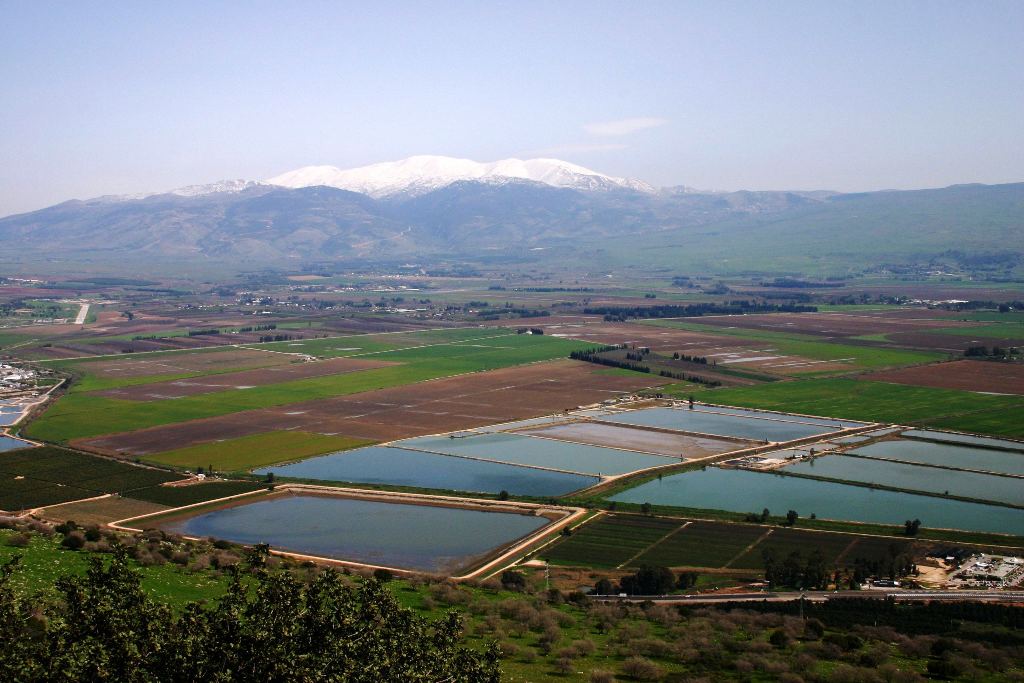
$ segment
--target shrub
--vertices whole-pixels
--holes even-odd
[[[663,669],[651,660],[641,657],[634,657],[627,659],[622,666],[622,672],[626,675],[637,680],[644,681],[657,681],[664,677],[664,673]]]
[[[392,572],[387,569],[381,568],[377,568],[373,573],[374,578],[379,581],[383,583],[387,583],[393,580],[394,576]]]
[[[613,673],[603,669],[595,669],[590,672],[589,677],[589,683],[615,683],[615,677]]]
[[[781,649],[787,647],[790,642],[790,636],[782,629],[776,629],[769,635],[769,642],[775,647]]]
[[[67,549],[76,551],[82,549],[85,544],[85,537],[81,532],[75,531],[70,531],[65,536],[61,542],[61,545]]]
[[[521,591],[525,589],[527,584],[525,575],[520,572],[508,570],[501,573],[501,586],[507,590]]]
[[[29,535],[25,533],[20,533],[10,536],[7,540],[7,545],[14,547],[26,547],[30,541]]]
[[[99,541],[101,537],[101,534],[98,528],[93,527],[86,530],[85,533],[85,537],[87,541],[94,542]]]

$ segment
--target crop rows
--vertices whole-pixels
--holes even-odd
[[[670,537],[648,549],[631,564],[638,566],[646,565],[674,567],[681,566],[706,567],[723,567],[734,557],[765,533],[765,528],[756,526],[695,521]]]
[[[608,515],[578,529],[574,534],[541,555],[555,564],[580,565],[599,567],[615,567],[625,562],[681,525],[681,520],[623,515]]]
[[[135,466],[86,454],[53,447],[40,447],[9,451],[0,455],[0,508],[10,510],[24,509],[84,498],[106,493],[124,493],[181,478],[172,473]]]
[[[260,484],[254,482],[236,481],[223,481],[184,486],[153,486],[131,492],[130,497],[135,499],[173,507],[178,507],[216,499],[247,492],[260,488]]]
[[[765,552],[773,552],[777,559],[783,560],[794,552],[799,552],[805,560],[817,549],[821,551],[827,566],[832,566],[854,539],[851,535],[844,534],[815,532],[790,529],[775,529],[771,534],[734,562],[731,566],[740,569],[760,569],[764,567],[763,558]]]

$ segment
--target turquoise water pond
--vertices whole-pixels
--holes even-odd
[[[333,481],[492,493],[498,493],[503,490],[513,494],[545,497],[560,495],[596,484],[600,480],[596,477],[548,471],[389,447],[372,446],[364,448],[311,458],[287,465],[266,467],[255,471],[258,475],[272,472],[277,476]]]
[[[816,476],[866,483],[882,484],[894,487],[941,494],[947,492],[952,495],[1007,503],[1015,505],[1024,505],[1024,479],[983,474],[839,455],[828,455],[809,461],[804,461],[785,466],[785,471]]]
[[[1010,474],[1024,475],[1024,454],[1014,452],[911,440],[894,440],[879,442],[856,448],[849,452],[866,457],[872,457],[899,460],[929,464]],[[1017,482],[1024,490],[1024,481]]]
[[[652,408],[621,413],[602,418],[603,420],[620,423],[697,432],[716,435],[729,436],[757,440],[767,440],[775,442],[787,441],[837,431],[841,428],[838,423],[831,427],[827,426],[730,415],[693,410],[672,408]]]
[[[164,530],[191,536],[218,538],[245,544],[267,543],[276,549],[348,561],[430,572],[452,572],[467,565],[482,554],[535,531],[549,523],[546,518],[516,514],[322,496],[294,494],[225,508],[162,524]]]
[[[678,458],[643,454],[630,451],[513,434],[477,434],[463,438],[435,437],[419,437],[396,442],[395,446],[420,449],[441,453],[465,456],[508,463],[544,467],[586,474],[614,475],[679,462]]]
[[[907,519],[920,519],[925,527],[946,528],[1024,535],[1024,510],[918,495],[870,489],[852,485],[817,481],[768,473],[710,467],[702,470],[667,476],[613,496],[611,500],[641,504],[648,501],[653,504],[741,512],[758,512],[767,507],[774,515],[783,515],[792,508],[805,518],[814,512],[819,518],[900,525]]]

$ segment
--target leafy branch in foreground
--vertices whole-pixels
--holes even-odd
[[[370,682],[393,681],[490,683],[500,680],[496,648],[482,654],[464,647],[461,621],[455,612],[433,623],[400,606],[380,582],[370,579],[353,588],[336,570],[325,570],[307,585],[285,572],[270,572],[265,568],[266,547],[256,547],[243,570],[236,569],[227,593],[212,608],[191,602],[180,615],[149,597],[141,587],[140,574],[130,567],[126,550],[117,548],[109,565],[94,557],[85,576],[66,576],[57,581],[58,600],[37,596],[25,601],[9,586],[18,558],[0,568],[0,681],[197,681],[273,680]]]

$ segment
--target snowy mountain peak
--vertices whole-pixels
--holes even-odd
[[[591,191],[622,189],[653,193],[655,189],[640,181],[605,175],[575,164],[555,159],[507,159],[488,163],[443,156],[420,155],[393,162],[386,162],[345,170],[332,166],[310,166],[297,169],[268,179],[267,184],[296,188],[322,185],[369,195],[378,198],[401,194],[416,196],[445,187],[458,181],[503,182],[510,180],[526,180],[559,187]]]

